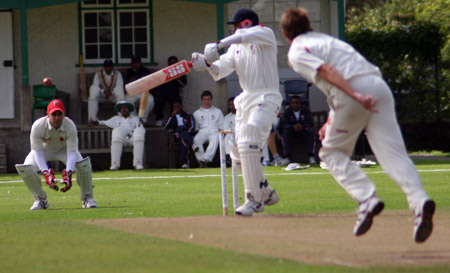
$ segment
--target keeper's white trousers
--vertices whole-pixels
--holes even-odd
[[[59,151],[55,152],[43,151],[43,155],[46,162],[53,161],[59,161],[65,164],[66,166],[67,162],[67,149],[65,148]],[[40,170],[38,164],[36,160],[36,154],[34,150],[31,150],[29,154],[27,156],[23,164],[26,165],[32,165],[34,170],[37,172]],[[77,155],[76,162],[79,162],[83,160],[83,158],[79,151],[77,151]]]
[[[410,207],[414,212],[428,196],[423,188],[420,177],[407,153],[396,117],[392,92],[383,79],[377,76],[369,75],[353,78],[349,82],[357,92],[372,95],[377,101],[375,108],[380,112],[374,113],[366,110],[361,105],[341,91],[335,92],[335,110],[330,112],[331,124],[327,128],[320,152],[320,158],[325,161],[335,179],[351,196],[354,200],[361,202],[373,195],[376,189],[375,185],[359,167],[351,162],[350,158],[359,135],[365,129],[368,141],[380,165],[393,180],[399,185],[406,195]]]
[[[133,131],[133,136],[129,137],[125,133],[120,127],[114,128],[112,132],[111,155],[111,166],[115,166],[120,167],[121,158],[123,147],[133,147],[133,166],[136,166],[138,164],[143,164],[144,145],[145,139],[145,131],[144,127],[140,126]]]

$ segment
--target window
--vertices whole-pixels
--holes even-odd
[[[130,57],[134,54],[140,56],[143,62],[152,62],[151,46],[150,5],[149,0],[91,0],[80,3],[81,13],[81,52],[84,64],[102,64],[105,59],[111,59],[117,63],[130,63]]]

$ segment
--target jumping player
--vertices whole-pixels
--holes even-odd
[[[319,132],[319,136],[322,141],[322,148],[319,155],[324,160],[335,179],[359,204],[358,219],[353,230],[356,236],[362,235],[370,229],[373,218],[383,210],[385,204],[377,198],[375,185],[357,165],[351,163],[350,158],[357,139],[363,129],[365,129],[370,145],[380,164],[387,173],[405,192],[410,207],[415,215],[414,240],[419,243],[426,241],[433,229],[432,219],[435,209],[435,202],[429,198],[423,188],[421,180],[412,162],[408,156],[396,118],[392,93],[386,82],[382,79],[379,68],[370,63],[359,53],[347,43],[327,35],[312,30],[306,9],[300,8],[289,8],[283,14],[280,22],[283,36],[291,44],[287,59],[293,69],[315,85],[325,93],[330,108],[329,119]]]
[[[279,91],[279,81],[277,67],[277,46],[275,36],[272,30],[259,24],[259,17],[253,10],[241,9],[234,14],[233,20],[227,23],[234,25],[234,34],[216,43],[210,43],[206,45],[204,54],[192,53],[193,68],[198,71],[208,71],[216,81],[221,79],[236,71],[239,77],[240,86],[244,90],[234,101],[237,112],[235,129],[236,141],[231,146],[231,158],[237,164],[241,164],[245,190],[246,202],[236,210],[236,215],[251,216],[255,212],[264,212],[264,205],[273,205],[280,200],[273,189],[268,185],[261,162],[261,151],[268,136],[273,123],[281,105],[282,97]],[[219,57],[219,50],[229,47],[227,52]]]
[[[72,185],[72,174],[76,169],[77,177],[77,182],[80,187],[80,196],[83,208],[95,208],[97,205],[93,198],[92,171],[89,157],[83,159],[78,150],[78,143],[77,130],[74,122],[65,116],[65,108],[61,101],[55,99],[48,104],[47,111],[47,115],[35,121],[32,126],[30,135],[31,151],[26,158],[24,164],[16,164],[16,168],[35,201],[29,210],[36,210],[47,209],[49,205],[46,194],[42,187],[41,180],[37,172],[40,170],[44,176],[46,184],[52,189],[58,191],[57,181],[55,178],[54,171],[46,165],[48,161],[57,160],[63,162],[66,166],[62,173],[62,179],[60,183],[65,186],[59,191],[65,192],[71,189]]]

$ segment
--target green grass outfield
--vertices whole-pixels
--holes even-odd
[[[450,272],[450,267],[444,266],[373,268],[352,268],[337,266],[320,266],[304,264],[293,261],[236,252],[112,230],[87,224],[79,220],[108,218],[161,217],[221,215],[220,169],[208,169],[119,171],[113,172],[107,171],[94,173],[94,192],[99,208],[86,210],[81,208],[78,187],[75,182],[73,188],[68,193],[54,192],[45,187],[51,207],[47,210],[30,212],[29,208],[33,201],[28,191],[17,174],[0,174],[0,272],[203,272]],[[356,205],[327,172],[316,165],[306,170],[287,172],[278,167],[265,167],[267,177],[282,199],[282,205],[277,205],[266,209],[266,214],[299,214],[355,211]],[[428,194],[438,203],[438,210],[450,211],[450,161],[427,161],[415,161]],[[377,166],[364,169],[377,185],[377,192],[386,204],[386,210],[408,209],[405,196],[397,185],[393,182]],[[240,185],[241,197],[244,188]]]

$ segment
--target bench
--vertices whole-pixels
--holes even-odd
[[[92,159],[91,161],[94,169],[109,169],[110,165],[110,155],[111,137],[112,129],[103,125],[92,127],[85,125],[78,125],[78,130],[79,150],[83,157],[89,155]],[[151,168],[169,168],[171,163],[169,156],[169,139],[173,139],[173,134],[161,128],[146,128],[144,159],[144,167],[147,166]],[[125,168],[132,166],[132,157],[133,147],[127,147],[123,149],[121,166]]]

